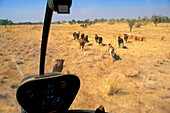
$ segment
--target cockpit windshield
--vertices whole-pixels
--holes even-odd
[[[95,110],[100,105],[104,106],[106,112],[112,113],[117,112],[121,113],[128,112],[139,113],[137,112],[170,113],[170,36],[170,0],[72,0],[71,5],[61,4],[57,6],[57,9],[50,9],[53,5],[48,6],[51,11],[51,17],[47,43],[44,71],[45,74],[54,72],[62,75],[66,74],[72,76],[71,74],[76,75],[81,81],[80,87],[75,85],[76,89],[75,98],[68,110],[80,109]],[[40,59],[41,55],[43,28],[46,9],[48,5],[52,0],[0,0],[0,112],[5,113],[21,113],[21,107],[16,98],[16,93],[22,82],[25,77],[32,79],[33,75],[39,79]],[[74,88],[68,85],[75,80],[69,79],[67,83],[63,80],[57,83],[53,82],[48,84],[40,83],[43,86],[27,89],[21,94],[26,95],[33,99],[38,101],[38,108],[43,106],[42,111],[50,106],[55,112],[56,108],[64,103],[63,94],[68,96],[65,89],[61,96],[57,91],[61,88],[68,86],[70,96]],[[44,96],[36,95],[40,92],[46,95]],[[62,0],[53,0],[57,2]],[[70,13],[68,14],[61,14],[63,13]],[[35,97],[33,95],[36,91]],[[34,84],[39,84],[39,82]]]

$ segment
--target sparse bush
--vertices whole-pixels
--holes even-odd
[[[130,33],[132,31],[133,25],[134,25],[136,20],[134,19],[128,20],[130,19],[127,20],[130,28]]]
[[[157,26],[157,25],[161,20],[161,16],[159,16],[153,15],[151,19],[154,23],[155,25],[156,28]]]
[[[103,23],[107,21],[107,19],[102,18],[97,22]]]
[[[110,19],[108,22],[109,25],[112,25],[116,22],[115,21],[114,19]]]

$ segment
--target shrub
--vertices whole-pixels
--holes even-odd
[[[130,33],[132,31],[133,25],[134,25],[136,20],[134,19],[130,19],[132,20],[127,20],[130,28]]]
[[[108,22],[109,25],[112,25],[116,22],[115,21],[114,19],[110,19]]]
[[[161,23],[161,16],[159,16],[153,15],[151,19],[153,21],[155,25],[156,28],[157,26],[157,25],[160,21]]]

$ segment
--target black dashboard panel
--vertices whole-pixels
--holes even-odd
[[[30,77],[30,80],[23,81],[23,84],[18,88],[17,93],[17,99],[19,103],[25,111],[32,113],[36,112],[39,113],[44,113],[56,111],[57,112],[67,111],[70,106],[72,103],[79,89],[80,85],[80,81],[78,77],[74,75],[68,74],[66,75],[58,75],[46,76],[42,77],[40,76]]]

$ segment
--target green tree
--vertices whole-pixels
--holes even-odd
[[[134,24],[135,24],[136,20],[137,19],[130,19],[132,20],[128,20],[129,28],[130,28],[130,32],[131,32]]]
[[[13,23],[10,19],[7,24],[9,25],[13,25]]]
[[[149,19],[148,18],[146,15],[143,19],[142,17],[142,21],[145,22]]]
[[[78,19],[77,23],[80,24],[83,22],[79,20]]]
[[[138,16],[138,22],[141,22],[141,18],[142,17]]]
[[[164,16],[163,18],[163,22],[167,23],[169,19],[168,16]]]
[[[62,24],[68,23],[64,20],[63,19]]]
[[[103,23],[107,21],[107,19],[104,19],[102,18],[98,21],[102,23]]]
[[[94,23],[97,23],[99,20],[98,19],[94,19]]]
[[[87,19],[83,22],[85,23],[89,23],[89,19]]]
[[[161,21],[159,16],[153,15],[151,19],[152,21],[153,22],[154,22],[156,28],[157,26],[157,24]]]
[[[119,19],[116,19],[116,22],[119,22]]]
[[[121,18],[120,20],[121,22],[125,22],[125,18]]]
[[[71,25],[76,23],[75,19],[73,19],[70,21],[69,22]]]
[[[142,19],[140,18],[142,17],[138,16],[138,20]]]
[[[130,20],[127,18],[126,21],[127,22]]]
[[[74,23],[72,21],[68,21],[70,22],[68,23],[72,25]]]
[[[115,23],[115,19],[110,19],[108,22],[109,25],[113,25]]]
[[[75,19],[73,19],[72,22],[73,24],[76,23]]]
[[[0,23],[0,24],[5,26],[7,29],[7,25],[9,21],[7,20],[9,19],[2,19]]]

